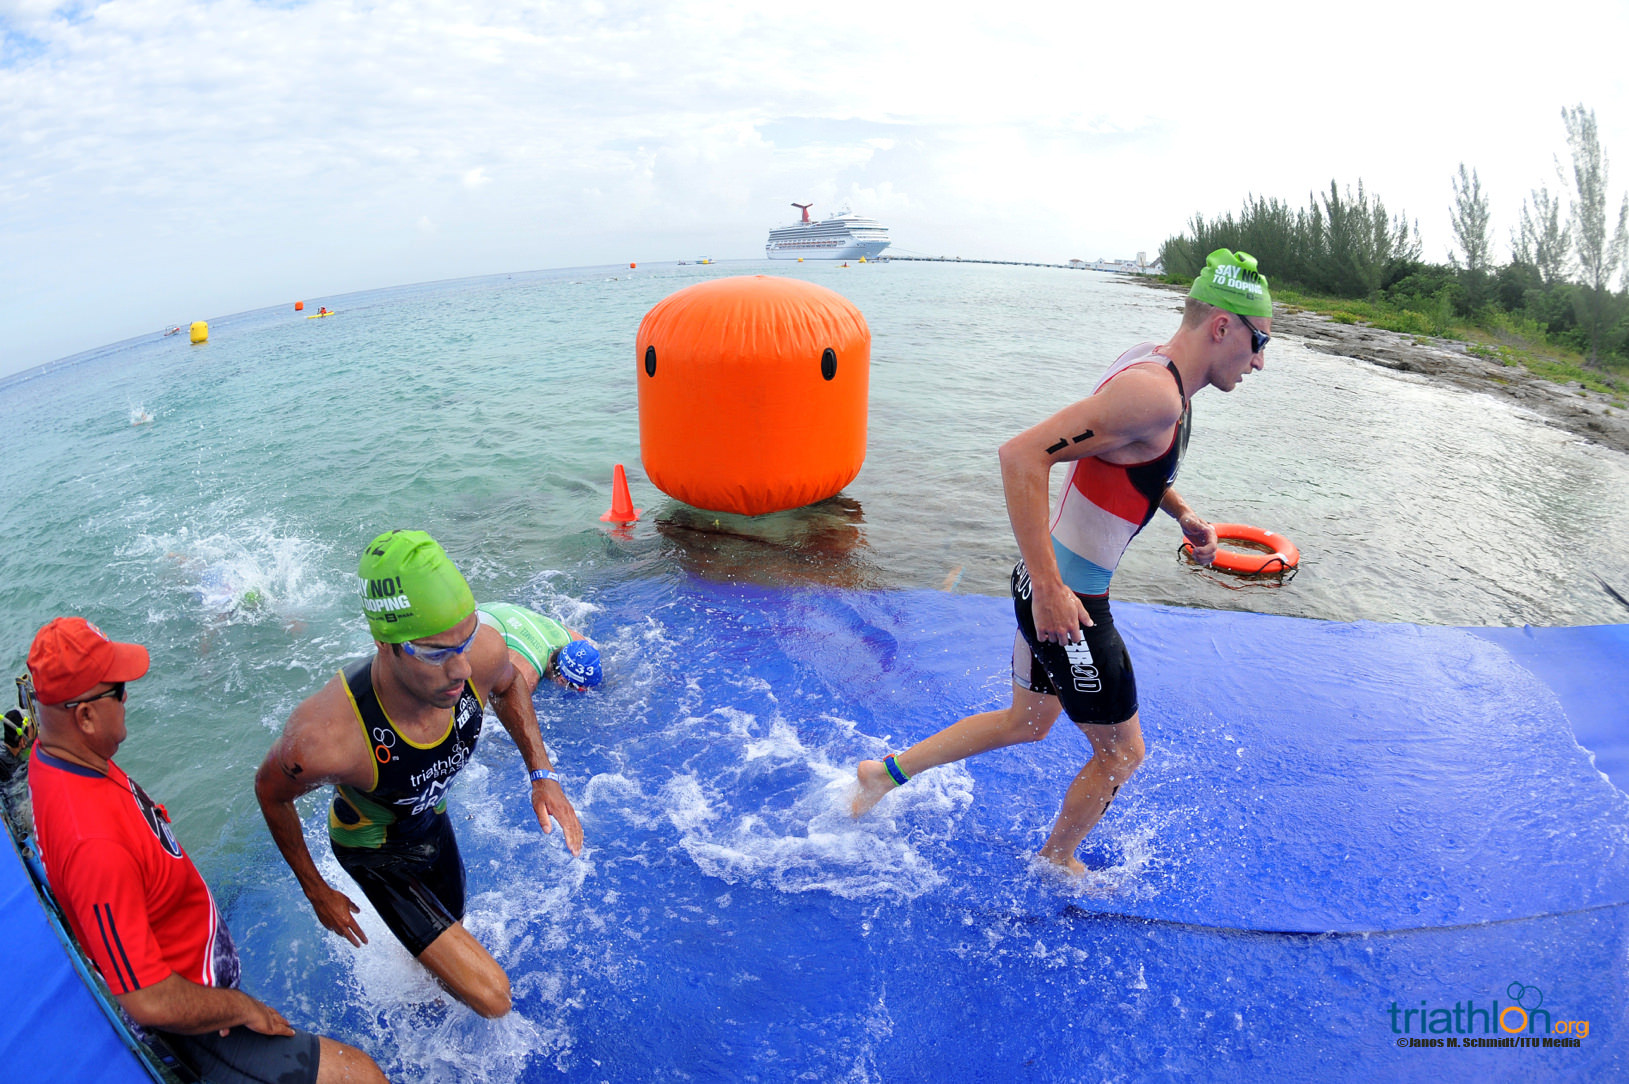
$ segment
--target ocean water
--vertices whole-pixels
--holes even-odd
[[[880,973],[865,948],[871,928],[903,941],[1013,910],[1006,887],[959,888],[968,866],[988,860],[1016,878],[1055,811],[1056,793],[996,790],[1003,816],[969,820],[992,789],[976,768],[949,767],[899,805],[910,811],[856,830],[833,812],[852,761],[916,739],[950,719],[863,720],[843,702],[811,701],[810,714],[717,657],[700,664],[691,582],[796,593],[824,589],[1003,596],[1016,549],[1007,526],[994,450],[1002,440],[1082,395],[1124,347],[1175,328],[1177,296],[1092,273],[964,265],[733,265],[533,272],[304,300],[338,315],[310,321],[287,305],[213,320],[207,345],[155,333],[0,388],[0,417],[12,439],[0,498],[3,653],[19,673],[32,631],[56,613],[78,612],[153,651],[153,673],[133,689],[122,765],[170,809],[244,945],[251,984],[292,1017],[351,1031],[400,1079],[644,1079],[898,1079],[878,1053],[910,1027],[872,983],[852,992],[822,944]],[[1275,528],[1299,543],[1304,568],[1289,585],[1245,584],[1177,561],[1178,530],[1162,516],[1133,544],[1114,582],[1117,599],[1329,619],[1450,625],[1599,624],[1629,617],[1595,580],[1629,584],[1629,457],[1586,444],[1499,401],[1274,340],[1266,367],[1227,396],[1210,389],[1195,398],[1195,433],[1178,486],[1203,516]],[[591,707],[540,692],[539,713],[590,836],[582,862],[540,836],[512,779],[516,753],[496,726],[452,795],[471,870],[471,927],[515,973],[519,1012],[495,1026],[438,1002],[432,984],[386,937],[358,954],[321,933],[267,837],[250,789],[252,772],[292,707],[369,644],[348,583],[362,542],[396,525],[429,529],[454,555],[479,597],[524,602],[587,632],[605,649],[611,684]],[[657,493],[639,471],[633,340],[639,319],[660,297],[699,279],[737,273],[791,274],[824,283],[856,302],[873,330],[869,452],[863,472],[837,499],[756,521],[692,510]],[[1042,942],[1011,917],[968,923],[995,962],[1040,958],[1089,971],[1075,993],[1146,988],[1152,950],[1097,968],[1090,944]],[[1093,1037],[1118,1054],[1100,1074],[1194,1065],[1095,1024],[1037,1039],[1034,1079],[1070,1079],[1060,1052]],[[1136,895],[1160,827],[1119,826],[1097,887]],[[967,658],[968,690],[943,697],[947,713],[1001,700],[1001,658]],[[644,519],[623,537],[601,525],[614,463],[625,463]],[[321,804],[305,808],[313,847],[334,884],[348,885],[320,842]],[[1234,1054],[1261,1052],[1265,1038],[1238,1032]],[[777,951],[800,961],[798,974],[762,966]],[[761,934],[778,922],[798,931],[794,945]],[[840,993],[823,1009],[792,987]],[[719,946],[750,927],[752,952]],[[838,668],[831,653],[810,651],[808,668]],[[643,1060],[608,1039],[637,1034]],[[971,832],[977,841],[953,848],[926,843]],[[920,991],[893,992],[920,1011]]]

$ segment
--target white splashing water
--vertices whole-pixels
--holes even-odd
[[[207,533],[182,526],[170,532],[137,534],[118,556],[137,559],[149,564],[154,589],[169,610],[191,610],[205,618],[224,623],[295,619],[302,614],[321,610],[343,587],[323,577],[322,568],[329,546],[284,530],[269,516],[229,523]]]

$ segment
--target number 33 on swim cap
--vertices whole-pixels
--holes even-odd
[[[396,530],[377,535],[364,549],[358,567],[360,599],[373,639],[392,644],[442,633],[456,626],[476,609],[469,585],[440,545],[424,531]]]

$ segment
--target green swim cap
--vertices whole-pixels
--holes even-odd
[[[1256,259],[1247,253],[1218,249],[1208,255],[1205,267],[1195,280],[1188,296],[1210,305],[1244,316],[1270,318],[1272,310],[1267,278],[1258,272]]]
[[[423,531],[397,530],[379,535],[364,548],[358,568],[359,585],[362,607],[374,639],[391,644],[445,632],[474,612],[475,604],[470,587],[440,545]]]

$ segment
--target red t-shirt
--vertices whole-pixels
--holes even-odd
[[[205,882],[174,836],[167,812],[111,761],[107,776],[55,757],[36,746],[29,775],[38,843],[51,887],[81,948],[95,962],[113,994],[123,994],[149,986],[175,973],[200,985],[237,987],[239,967],[236,951]]]

